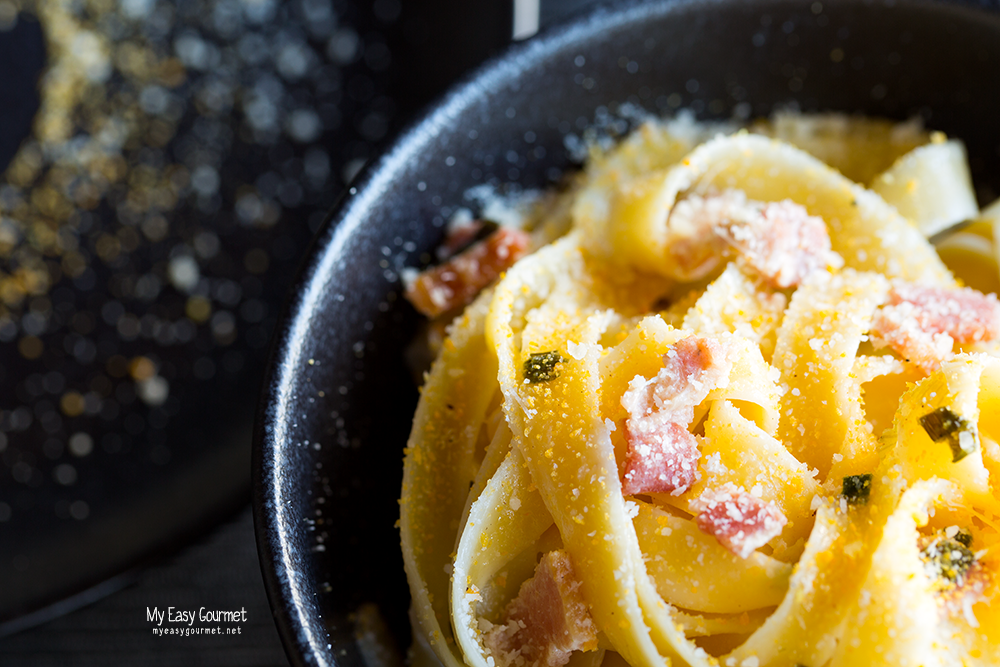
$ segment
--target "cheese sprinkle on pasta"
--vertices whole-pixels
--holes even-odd
[[[400,524],[404,558],[411,591],[415,665],[488,667],[711,666],[988,665],[1000,663],[1000,500],[1000,301],[957,280],[924,236],[956,222],[975,200],[961,143],[888,121],[786,115],[733,134],[713,137],[667,122],[647,123],[615,148],[596,155],[565,191],[543,199],[518,238],[519,252],[499,267],[486,237],[417,279],[423,294],[450,293],[430,314],[456,317],[421,392],[405,459]],[[912,181],[939,184],[932,198],[916,188],[888,188],[903,171]],[[462,266],[462,290],[440,282]]]

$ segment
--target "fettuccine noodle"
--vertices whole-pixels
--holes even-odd
[[[1000,302],[960,281],[925,238],[961,220],[980,217],[961,143],[913,126],[833,117],[782,116],[744,131],[712,138],[665,123],[648,123],[610,152],[597,153],[566,191],[550,198],[534,217],[532,236],[490,236],[423,278],[424,301],[436,316],[455,307],[451,297],[487,286],[454,320],[424,386],[406,453],[399,525],[412,600],[413,663],[476,667],[707,666],[986,665],[1000,663],[1000,550],[1000,499],[994,486],[1000,466]],[[990,223],[962,233],[979,235],[995,273]]]

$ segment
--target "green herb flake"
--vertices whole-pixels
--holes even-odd
[[[953,539],[966,547],[971,549],[973,537],[970,531],[963,529],[959,529],[955,535],[954,535]]]
[[[958,462],[977,450],[979,446],[979,438],[976,429],[964,418],[956,414],[949,407],[941,407],[919,418],[919,422],[931,439],[936,442],[947,440],[953,454],[953,462]]]
[[[940,534],[933,538],[922,548],[920,555],[930,573],[944,584],[960,587],[964,584],[966,575],[968,571],[976,561],[975,555],[968,546],[958,539],[948,538]]]
[[[867,503],[870,494],[872,477],[872,473],[865,473],[865,474],[845,476],[842,483],[842,494],[850,505],[855,505]]]
[[[524,375],[527,381],[532,384],[551,381],[559,377],[559,373],[556,369],[556,365],[564,361],[558,351],[547,351],[549,352],[535,353],[531,354],[525,362],[523,367]]]

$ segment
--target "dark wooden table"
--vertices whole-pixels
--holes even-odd
[[[264,590],[255,546],[250,512],[248,507],[220,527],[207,538],[186,548],[183,552],[140,573],[134,583],[91,604],[36,627],[0,639],[0,663],[6,667],[44,667],[68,665],[90,666],[129,665],[146,667],[174,665],[195,666],[200,665],[254,667],[276,667],[288,664],[273,622]],[[238,635],[154,636],[156,623],[148,620],[148,609],[166,610],[170,606],[180,609],[246,610],[246,621],[233,624],[217,624],[224,628],[238,628]],[[195,620],[193,627],[217,625]]]

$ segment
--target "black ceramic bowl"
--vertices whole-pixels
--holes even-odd
[[[512,49],[453,90],[362,175],[323,228],[308,258],[279,334],[256,428],[255,502],[258,543],[268,591],[287,650],[295,664],[362,665],[365,659],[355,639],[356,608],[374,602],[401,650],[410,643],[406,612],[409,602],[396,528],[403,448],[418,393],[401,356],[419,318],[400,297],[399,268],[417,265],[442,238],[441,225],[469,188],[487,182],[543,187],[572,167],[566,138],[630,103],[660,114],[687,107],[701,119],[767,115],[777,106],[794,105],[805,111],[838,110],[904,119],[919,114],[930,126],[966,140],[979,195],[987,201],[1000,191],[1000,20],[990,7],[905,1],[674,0],[608,7]]]

